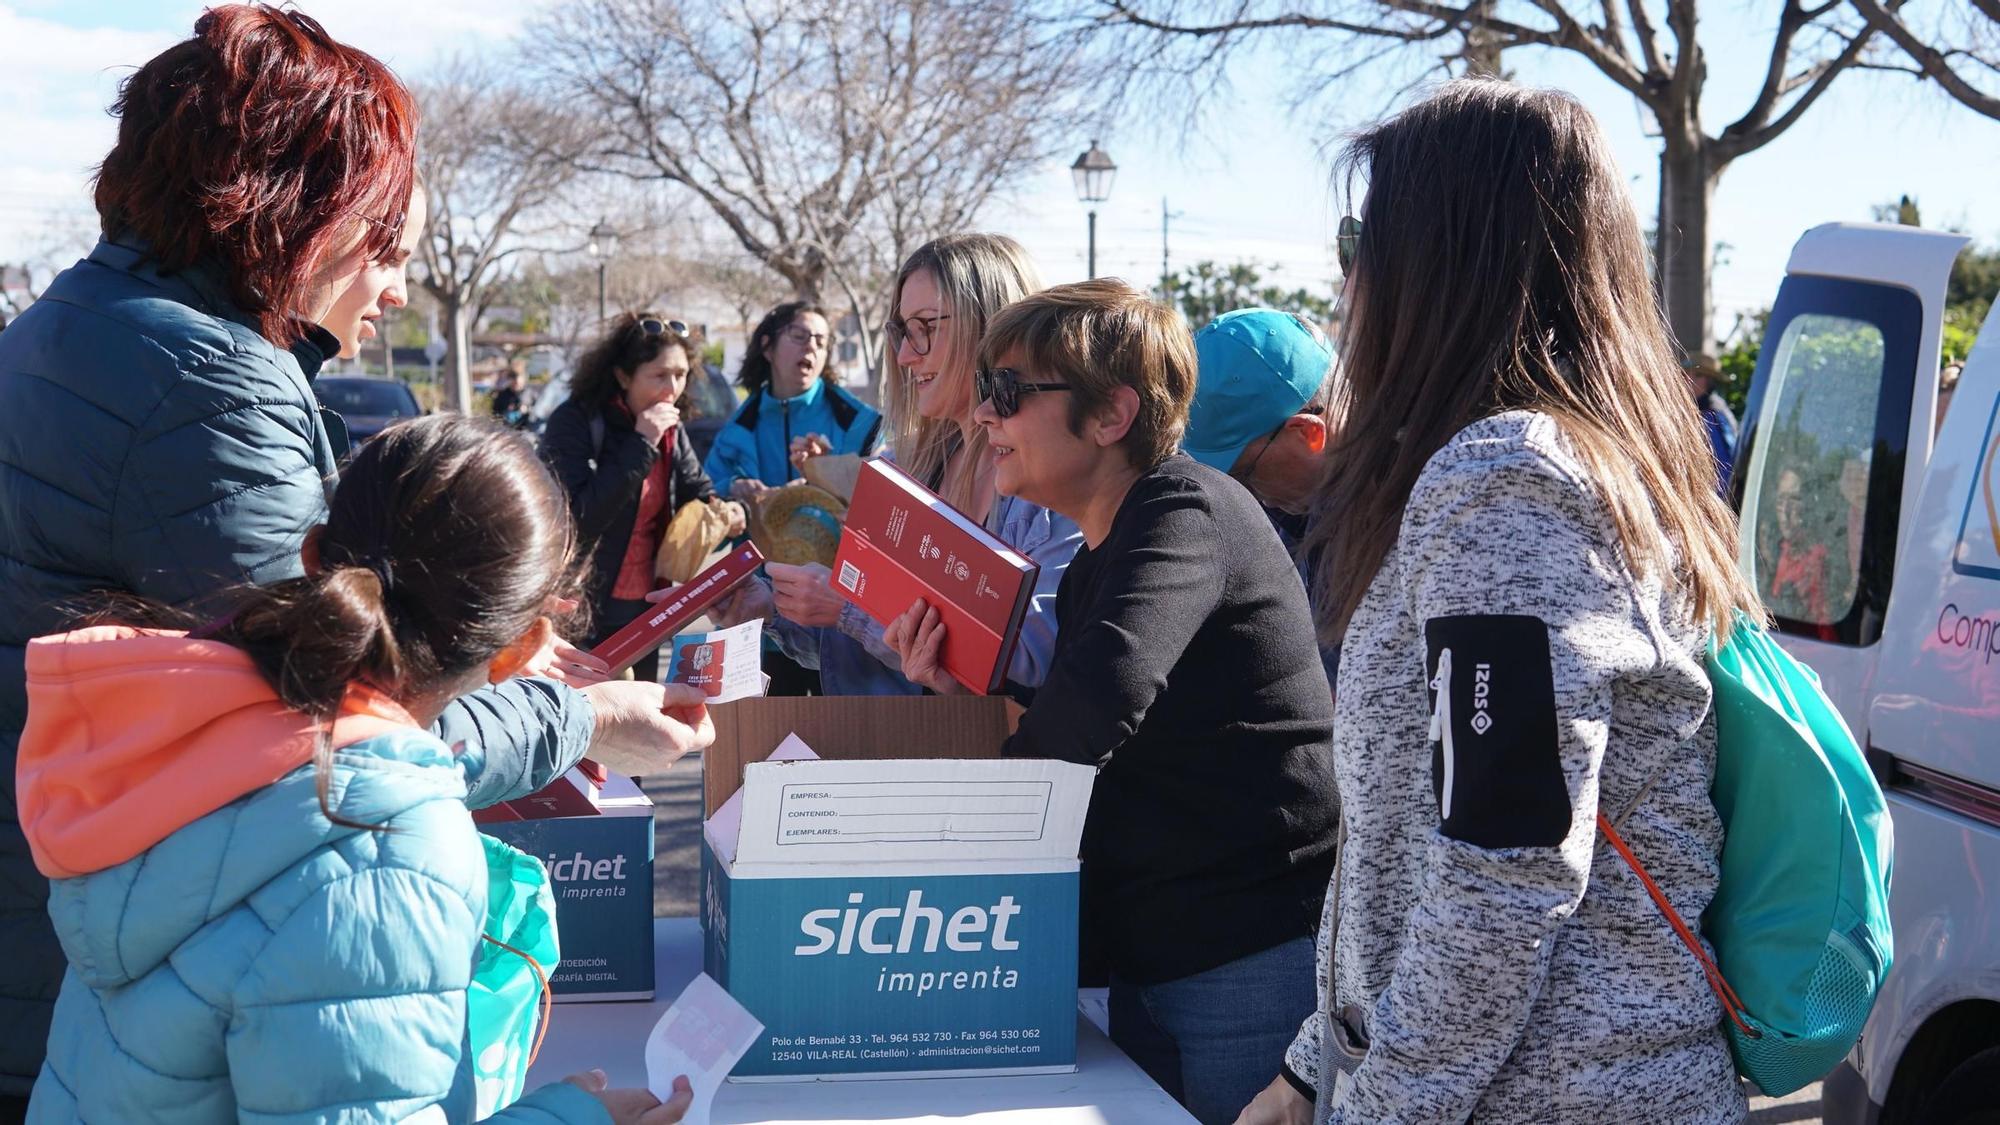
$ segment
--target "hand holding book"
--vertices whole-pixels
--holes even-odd
[[[946,627],[937,610],[920,598],[885,629],[884,640],[898,653],[904,677],[940,695],[965,694],[965,688],[947,673],[941,663]]]

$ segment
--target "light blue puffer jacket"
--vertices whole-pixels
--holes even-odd
[[[388,826],[387,832],[338,827],[320,815],[311,765],[191,822],[142,854],[115,867],[52,883],[50,910],[70,966],[57,1003],[54,1032],[29,1115],[29,1122],[470,1122],[475,1094],[466,1036],[466,993],[485,913],[486,867],[467,809],[464,765],[438,737],[412,728],[359,741],[335,754],[328,805],[345,819]],[[537,1090],[487,1120],[539,1125],[609,1122],[599,1101],[577,1088],[559,1083]]]

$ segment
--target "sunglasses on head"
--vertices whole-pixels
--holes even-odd
[[[1022,373],[1012,368],[981,368],[975,372],[975,394],[978,401],[990,401],[996,414],[1001,418],[1013,417],[1020,408],[1020,395],[1026,393],[1067,391],[1072,389],[1069,384],[1058,382],[1024,382]]]
[[[678,320],[666,320],[648,315],[640,318],[636,323],[636,327],[644,336],[655,336],[667,334],[682,338],[689,338],[690,330],[687,324]]]
[[[1337,259],[1343,275],[1351,272],[1358,253],[1358,246],[1362,231],[1362,222],[1353,216],[1343,216],[1339,221],[1336,237],[1336,249]]]

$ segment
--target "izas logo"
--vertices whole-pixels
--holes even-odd
[[[1491,664],[1481,663],[1476,665],[1473,689],[1474,714],[1470,721],[1470,725],[1475,734],[1485,735],[1495,723],[1490,712],[1491,694]]]

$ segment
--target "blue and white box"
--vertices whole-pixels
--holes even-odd
[[[1075,1070],[1079,843],[1095,770],[1049,760],[923,760],[775,761],[748,764],[741,791],[705,823],[703,857],[704,969],[765,1025],[765,1033],[735,1069],[732,1081],[946,1076],[1005,1073],[1057,1073]],[[793,738],[777,757],[797,754]]]
[[[550,990],[556,1002],[650,1000],[655,992],[655,960],[653,922],[654,824],[652,800],[630,779],[613,772],[597,793],[597,814],[490,822],[479,829],[541,860],[548,871],[556,909],[560,962],[549,974]]]

